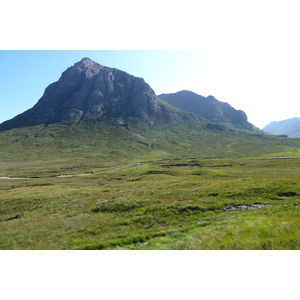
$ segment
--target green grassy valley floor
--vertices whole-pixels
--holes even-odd
[[[0,249],[203,249],[300,249],[300,159],[296,152],[290,154],[286,153],[281,154],[239,159],[177,159],[165,160],[145,159],[141,161],[127,160],[112,163],[92,164],[87,160],[85,164],[79,160],[68,166],[63,160],[7,163],[3,162],[0,169],[0,176],[30,177],[30,179],[0,179]],[[55,177],[61,174],[69,174],[98,172],[116,167],[131,166],[135,161],[144,163],[131,168],[84,176],[64,177]]]

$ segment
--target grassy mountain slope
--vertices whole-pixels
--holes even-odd
[[[139,161],[150,161],[162,159],[203,158],[228,158],[247,157],[286,152],[297,152],[300,147],[300,140],[254,134],[245,131],[235,132],[228,129],[223,130],[207,129],[205,124],[197,120],[192,123],[161,124],[154,129],[146,125],[143,129],[133,121],[131,126],[129,119],[127,128],[110,122],[97,123],[83,122],[74,126],[59,123],[44,127],[38,126],[0,132],[0,158],[2,162],[0,172],[1,176],[22,175],[22,170],[11,168],[11,164],[37,165],[36,173],[28,173],[27,176],[40,176],[39,172],[49,172],[57,173],[66,168],[71,168],[75,166],[85,166],[86,169]],[[43,170],[43,164],[49,167]],[[76,172],[78,168],[72,171]]]

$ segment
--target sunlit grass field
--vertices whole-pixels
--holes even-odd
[[[78,161],[68,168],[64,161],[42,162],[20,162],[8,165],[2,163],[0,176],[15,175],[31,179],[0,179],[0,249],[172,249],[176,250],[205,249],[219,250],[224,249],[300,249],[300,160],[294,151],[287,158],[282,154],[267,155],[254,158],[202,159],[144,159],[142,165],[116,171],[85,176],[63,177],[55,177],[60,174],[70,174],[96,172],[118,166],[130,166],[137,161],[103,162],[98,164],[87,161],[85,165]]]
[[[182,123],[175,125],[160,124],[158,129],[143,128],[136,125],[126,129],[111,123],[93,124],[81,123],[73,127],[62,124],[55,124],[42,128],[38,126],[0,132],[0,177],[12,177],[8,179],[0,179],[0,249],[299,249],[300,201],[300,140],[265,135],[257,132],[203,130],[201,123],[189,126]],[[89,175],[66,177],[57,177],[61,175],[85,174]],[[116,168],[122,169],[101,173]]]

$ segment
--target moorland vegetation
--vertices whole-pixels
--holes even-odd
[[[145,82],[126,73],[104,68],[88,59],[84,59],[63,73],[59,81],[47,88],[44,95],[34,108],[0,125],[0,249],[198,249],[300,249],[299,231],[300,225],[300,139],[292,139],[265,133],[248,123],[243,112],[237,112],[227,104],[222,106],[216,99],[203,99],[202,107],[208,101],[207,119],[201,115],[183,111],[159,99]],[[193,95],[189,107],[197,97]]]
[[[300,163],[299,140],[274,137],[263,138],[255,136],[240,136],[240,140],[231,132],[227,133],[215,131],[207,132],[198,140],[192,134],[174,145],[170,140],[173,133],[158,133],[149,140],[133,137],[130,143],[115,132],[100,134],[92,139],[85,133],[82,137],[67,135],[69,128],[58,130],[54,131],[65,138],[52,142],[54,133],[39,131],[37,136],[28,134],[28,138],[12,144],[1,145],[1,156],[0,176],[23,178],[0,180],[1,198],[0,214],[1,230],[0,241],[1,249],[299,249],[300,195],[299,170]],[[1,133],[1,141],[19,138],[14,131]],[[131,168],[102,173],[101,171],[127,166]],[[85,176],[59,177],[59,175],[85,174],[90,174]]]

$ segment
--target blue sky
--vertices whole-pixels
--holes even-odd
[[[10,118],[21,112],[32,107],[42,95],[46,87],[51,83],[58,80],[63,71],[84,57],[88,57],[105,66],[118,68],[135,76],[144,78],[156,92],[158,94],[165,92],[175,92],[188,87],[185,82],[195,74],[201,70],[201,66],[209,52],[205,51],[128,51],[113,50],[86,51],[72,50],[50,51],[40,50],[33,51],[29,50],[25,51],[18,50],[12,51],[0,51],[0,63],[1,67],[0,76],[0,122]]]
[[[192,72],[199,67],[195,62],[199,59],[204,59],[206,51],[122,51],[118,50],[80,51],[73,50],[69,51],[19,51],[0,51],[0,60],[1,70],[0,74],[1,94],[1,108],[3,109],[2,103],[13,101],[20,105],[23,103],[28,107],[27,102],[35,103],[41,95],[47,85],[59,79],[62,72],[84,57],[88,57],[103,65],[110,67],[115,67],[138,77],[143,77],[152,86],[156,87],[159,92],[164,90],[163,86],[177,85],[184,81],[185,73]],[[182,76],[178,75],[182,72]],[[154,82],[148,81],[154,80]]]
[[[219,101],[227,102],[237,109],[245,111],[250,122],[261,128],[271,122],[300,116],[300,92],[298,87],[300,80],[300,47],[298,39],[300,24],[298,0],[279,1],[261,0],[242,1],[238,0],[188,0],[181,2],[154,0],[148,3],[135,0],[122,1],[118,0],[101,2],[99,6],[95,5],[94,1],[74,2],[55,0],[41,3],[31,0],[25,1],[8,1],[2,5],[0,51],[0,123],[30,108],[39,100],[47,86],[58,79],[63,71],[84,57],[89,57],[99,63],[111,67],[115,67],[146,80],[157,94],[175,92],[185,89],[193,91],[203,96],[214,95]],[[94,49],[92,50],[73,50],[71,49]]]
[[[103,65],[120,69],[138,77],[142,77],[154,90],[156,94],[177,92],[184,89],[193,91],[203,96],[214,95],[219,101],[227,102],[237,109],[244,110],[248,116],[249,121],[260,128],[275,120],[280,120],[294,117],[298,117],[300,93],[298,89],[300,62],[297,54],[290,51],[280,51],[202,50],[81,50],[1,50],[0,55],[0,123],[32,107],[41,97],[46,87],[51,83],[58,80],[62,72],[84,57],[88,57]]]

